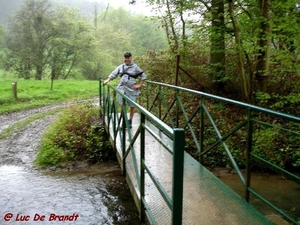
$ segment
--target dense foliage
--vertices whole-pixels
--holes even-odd
[[[90,14],[84,13],[76,7],[56,4],[49,0],[24,0],[22,5],[11,18],[7,27],[7,32],[3,33],[0,28],[0,42],[4,36],[5,42],[1,43],[2,50],[0,49],[2,56],[4,67],[8,70],[14,71],[20,77],[27,79],[34,78],[38,80],[50,78],[52,81],[57,79],[76,78],[97,79],[100,77],[106,77],[116,65],[122,62],[122,54],[126,51],[131,51],[136,55],[142,54],[149,49],[157,50],[167,47],[162,30],[157,28],[158,24],[153,22],[140,15],[133,15],[121,8],[117,9],[110,8],[107,10],[98,11],[93,15],[94,10],[98,10],[97,5],[90,3],[85,3],[95,7]]]
[[[61,166],[65,165],[69,162],[80,161],[85,161],[89,163],[96,163],[104,160],[108,160],[114,158],[114,153],[103,127],[94,128],[99,125],[100,118],[97,116],[99,113],[98,108],[91,105],[74,105],[64,110],[64,111],[44,134],[40,144],[40,149],[36,161],[37,164],[44,167],[51,166]]]
[[[299,106],[300,96],[299,52],[300,44],[299,1],[295,0],[259,1],[254,0],[238,1],[223,1],[215,0],[207,1],[183,0],[175,1],[165,0],[161,1],[147,0],[156,11],[164,27],[169,44],[171,54],[157,54],[152,52],[148,55],[155,57],[147,68],[151,71],[155,70],[156,78],[163,81],[174,83],[174,76],[169,76],[175,72],[175,54],[180,54],[180,65],[184,70],[180,70],[180,80],[179,85],[241,100],[255,103],[281,110],[288,106],[287,112],[296,114],[295,105]],[[163,66],[158,69],[154,68],[157,62],[162,63]],[[255,100],[263,98],[263,103]]]

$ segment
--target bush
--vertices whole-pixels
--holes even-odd
[[[111,146],[103,127],[99,129],[94,128],[96,123],[99,123],[100,118],[96,115],[100,114],[98,108],[90,105],[73,105],[63,111],[63,112],[44,134],[40,144],[40,149],[36,161],[37,164],[43,167],[59,165],[62,165],[67,162],[76,161],[84,161],[90,163],[95,163],[113,158],[114,154]]]

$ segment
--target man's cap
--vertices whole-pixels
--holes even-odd
[[[130,52],[125,52],[124,55],[124,57],[131,57],[132,56]]]

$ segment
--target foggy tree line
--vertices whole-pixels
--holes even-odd
[[[109,8],[109,10],[99,10],[97,27],[95,27],[93,17],[84,15],[78,8],[65,5],[55,5],[51,0],[24,0],[20,9],[13,14],[6,30],[2,28],[0,34],[3,38],[1,56],[3,60],[2,65],[5,69],[16,72],[21,77],[27,79],[33,78],[39,80],[44,79],[49,77],[53,80],[61,78],[66,79],[70,77],[83,77],[87,79],[97,79],[101,76],[106,77],[111,70],[122,61],[122,53],[128,50],[139,54],[148,49],[161,49],[166,47],[166,43],[164,38],[164,34],[157,29],[158,25],[150,21],[145,20],[143,16],[133,15],[121,8],[117,9]]]

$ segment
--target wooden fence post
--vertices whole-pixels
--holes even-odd
[[[13,82],[12,83],[12,91],[14,99],[17,100],[17,82],[15,81]]]

